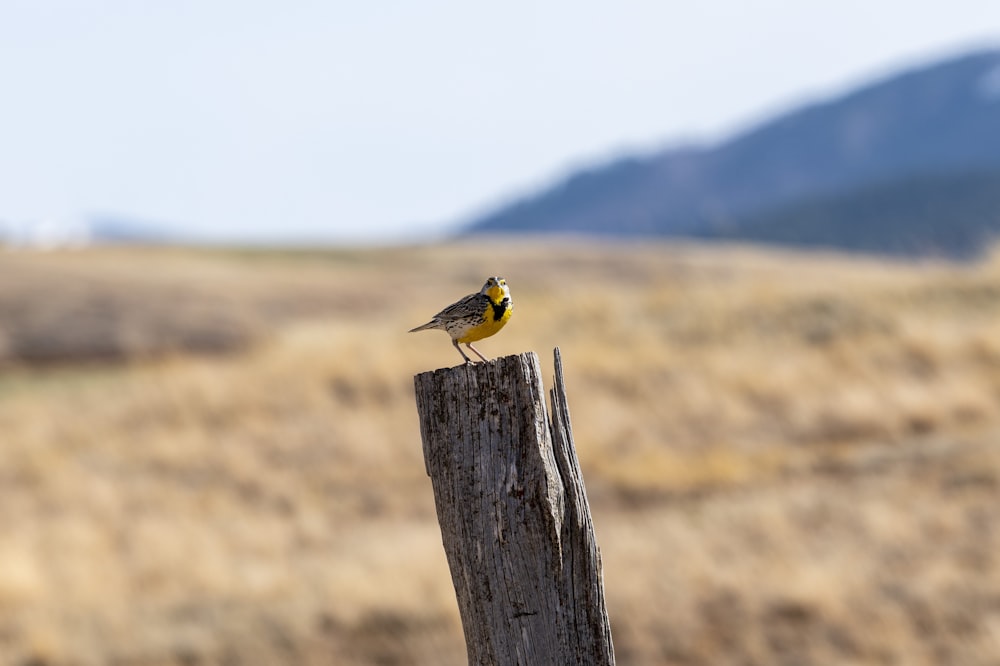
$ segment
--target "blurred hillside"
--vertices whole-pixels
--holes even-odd
[[[736,228],[715,230],[711,235],[715,239],[728,239],[787,245],[818,246],[902,256],[924,256],[945,255],[954,258],[975,258],[1000,239],[1000,169],[916,176],[793,204],[749,216]]]
[[[574,432],[604,560],[608,603],[619,664],[994,664],[1000,644],[1000,258],[964,266],[898,263],[723,247],[490,240],[488,256],[480,243],[386,250],[311,252],[116,249],[4,254],[0,260],[0,329],[5,343],[0,385],[0,661],[3,666],[357,664],[465,664],[462,632],[423,464],[412,385],[412,374],[461,361],[442,332],[404,333],[493,273],[507,276],[517,307],[504,332],[477,345],[490,357],[536,349],[551,373],[551,347],[562,348]]]
[[[581,232],[617,235],[660,235],[746,240],[911,255],[969,255],[984,249],[1000,231],[1000,208],[995,197],[1000,158],[1000,51],[984,51],[900,73],[832,99],[801,107],[712,146],[691,146],[640,156],[630,156],[576,173],[554,187],[523,198],[469,223],[470,233]]]

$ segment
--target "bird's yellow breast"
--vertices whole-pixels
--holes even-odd
[[[477,341],[493,335],[503,328],[511,316],[512,306],[509,301],[498,303],[491,302],[488,306],[483,321],[468,329],[456,340],[461,343],[467,343]]]

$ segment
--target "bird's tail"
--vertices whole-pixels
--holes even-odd
[[[432,320],[427,323],[409,330],[408,332],[416,332],[436,328],[439,326],[439,322],[436,320]]]

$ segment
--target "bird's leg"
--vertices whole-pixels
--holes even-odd
[[[481,354],[478,350],[473,347],[471,343],[466,343],[467,347],[479,356],[484,362],[488,362],[488,359]]]
[[[459,345],[458,341],[453,339],[452,342],[457,351],[461,354],[467,365],[471,365],[473,363],[469,357],[462,351]]]

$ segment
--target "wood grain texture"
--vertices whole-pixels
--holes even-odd
[[[573,444],[559,354],[557,349],[552,421],[547,415],[538,356],[531,352],[474,365],[466,365],[419,374],[414,378],[427,473],[432,481],[442,538],[457,596],[471,665],[614,664],[613,648],[604,598],[601,564],[580,469]]]

